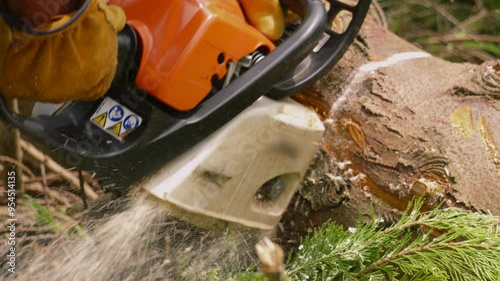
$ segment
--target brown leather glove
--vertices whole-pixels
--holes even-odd
[[[4,20],[0,17],[0,94],[7,98],[18,98],[56,103],[72,100],[90,100],[98,98],[105,94],[111,83],[115,72],[117,61],[117,32],[125,26],[125,14],[119,7],[106,5],[106,0],[93,0],[82,15],[68,27],[57,33],[43,36],[34,36],[9,27]],[[74,16],[75,12],[67,14],[53,16],[49,22],[37,26],[36,30],[53,30],[65,24]]]

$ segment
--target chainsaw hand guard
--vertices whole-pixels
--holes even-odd
[[[314,50],[296,67],[294,71],[287,73],[266,95],[274,99],[280,99],[284,97],[291,96],[305,89],[327,72],[338,62],[356,37],[370,7],[371,0],[359,0],[355,6],[348,5],[341,1],[337,0],[327,0],[330,4],[330,8],[328,12],[328,23],[318,44]],[[339,33],[333,30],[331,25],[337,16],[341,11],[346,11],[352,14],[352,18],[349,24],[343,33]]]

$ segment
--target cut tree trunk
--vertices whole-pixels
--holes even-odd
[[[479,65],[451,63],[432,56],[400,38],[386,29],[383,17],[374,4],[356,40],[339,64],[307,91],[298,95],[296,99],[313,108],[322,116],[326,129],[321,151],[317,156],[294,204],[292,204],[283,221],[287,230],[305,230],[330,219],[351,227],[361,215],[370,216],[372,208],[370,202],[374,203],[376,213],[385,215],[389,218],[405,208],[411,198],[424,195],[429,207],[441,203],[445,206],[455,206],[471,210],[500,215],[500,61],[492,61]]]

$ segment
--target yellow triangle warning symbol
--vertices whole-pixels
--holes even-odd
[[[122,125],[122,122],[120,122],[106,129],[107,130],[113,134],[117,136],[121,135],[120,134],[121,129]]]
[[[93,121],[98,124],[102,127],[104,128],[106,124],[107,116],[107,112],[104,113],[92,119],[92,121]]]

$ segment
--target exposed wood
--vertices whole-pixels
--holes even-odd
[[[285,231],[296,230],[305,231],[329,219],[340,222],[346,226],[352,226],[360,216],[370,217],[372,204],[376,213],[390,220],[406,207],[407,203],[415,196],[425,196],[429,207],[441,203],[445,206],[453,206],[500,215],[500,112],[500,61],[492,61],[479,65],[452,63],[431,56],[385,29],[374,9],[367,19],[357,39],[337,66],[312,87],[297,96],[297,100],[316,110],[322,118],[327,129],[322,148],[323,152],[319,154],[300,190],[300,195],[285,216],[283,227]]]

